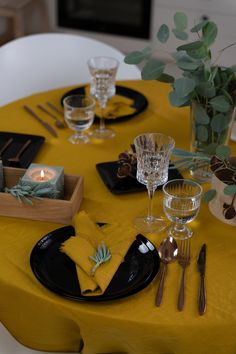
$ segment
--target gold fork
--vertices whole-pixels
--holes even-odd
[[[181,267],[182,267],[182,274],[179,292],[178,301],[177,307],[179,311],[182,311],[183,310],[185,294],[185,273],[186,269],[190,264],[190,240],[188,239],[186,240],[184,240],[180,241],[180,243],[178,253],[178,262]]]

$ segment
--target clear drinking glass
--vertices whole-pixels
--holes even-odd
[[[77,132],[67,139],[69,142],[74,144],[85,143],[89,143],[89,137],[83,132],[87,129],[92,125],[94,118],[96,102],[94,98],[90,96],[80,95],[75,94],[67,97],[63,100],[64,112],[64,118],[69,128]]]
[[[199,211],[200,207],[202,192],[202,188],[197,182],[190,180],[176,179],[168,182],[163,186],[164,197],[163,202],[163,208],[166,215],[169,220],[173,222],[168,231],[168,235],[173,237],[177,240],[183,240],[187,239],[191,237],[193,233],[191,229],[186,226],[187,223],[189,223],[195,219]]]
[[[135,226],[142,232],[158,232],[165,228],[166,224],[163,217],[153,215],[153,199],[156,188],[166,182],[168,178],[168,169],[170,156],[174,147],[175,143],[174,139],[166,135],[159,133],[145,133],[147,134],[140,135],[135,138],[134,142],[137,158],[137,180],[147,187],[149,199],[148,210],[148,215],[146,216],[137,217],[134,221]]]
[[[109,57],[104,57],[93,57],[88,60],[88,64],[89,70],[91,77],[90,91],[91,95],[95,97],[99,104],[100,110],[100,122],[99,127],[92,132],[91,135],[96,138],[101,139],[107,139],[111,138],[115,136],[115,132],[112,130],[105,127],[104,112],[108,99],[115,94],[115,82],[116,74],[118,69],[119,63],[116,59]]]

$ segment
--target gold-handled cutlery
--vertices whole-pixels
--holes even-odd
[[[64,117],[64,112],[56,107],[55,105],[50,102],[46,102],[46,103],[48,106],[49,107],[53,110],[59,114],[63,117]]]
[[[182,268],[182,273],[180,286],[178,298],[177,307],[179,311],[182,311],[184,306],[185,292],[185,273],[186,269],[190,264],[190,240],[188,239],[184,240],[181,240],[179,245],[178,254],[178,262],[179,264]]]
[[[58,137],[57,133],[53,127],[52,127],[46,122],[42,119],[29,107],[25,105],[23,107],[25,110],[27,112],[33,117],[42,125],[50,132],[50,134],[54,136],[54,137]]]
[[[167,271],[167,265],[175,260],[178,254],[178,247],[176,242],[174,238],[172,237],[168,237],[162,241],[158,249],[158,253],[163,264],[160,275],[160,281],[156,297],[156,306],[158,306],[159,307],[162,301],[164,285],[164,282]]]
[[[1,159],[3,154],[8,147],[10,146],[13,141],[13,138],[9,138],[0,150],[0,159]]]
[[[202,315],[205,313],[206,309],[206,299],[205,282],[205,278],[206,258],[206,244],[203,244],[200,250],[200,251],[197,262],[197,267],[198,271],[200,274],[200,281],[198,297],[198,306],[199,314]]]
[[[60,120],[53,114],[43,106],[39,104],[37,106],[40,110],[48,115],[55,120],[55,126],[60,129],[65,128],[65,127],[64,123]]]
[[[32,142],[29,138],[17,153],[14,157],[8,158],[7,162],[8,161],[11,165],[11,163],[15,164],[19,164],[20,162],[20,158],[23,153],[28,147],[31,143]]]

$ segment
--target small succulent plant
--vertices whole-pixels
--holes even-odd
[[[105,245],[103,240],[100,246],[100,244],[99,243],[96,250],[94,256],[89,256],[89,257],[95,264],[91,271],[91,276],[94,276],[97,269],[100,265],[108,261],[111,257],[110,251]]]
[[[6,187],[5,192],[10,194],[14,197],[18,199],[18,201],[22,203],[33,204],[32,200],[29,198],[39,199],[46,198],[44,197],[50,198],[54,198],[54,199],[59,195],[59,191],[55,191],[50,184],[45,183],[43,186],[39,184],[35,185],[28,185],[20,179],[18,183],[14,186],[10,188]]]

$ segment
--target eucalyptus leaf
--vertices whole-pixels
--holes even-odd
[[[141,73],[142,79],[147,80],[155,80],[159,78],[162,75],[165,68],[165,64],[164,62],[160,60],[155,58],[151,58],[145,65],[143,68]]]
[[[176,38],[182,40],[187,40],[188,38],[188,34],[186,32],[176,29],[172,29],[172,31]]]
[[[177,107],[183,106],[185,104],[189,101],[189,97],[188,96],[186,97],[179,97],[176,92],[177,91],[171,91],[169,94],[169,100],[172,106]]]
[[[159,29],[158,34],[157,32],[157,37],[160,42],[163,43],[167,42],[167,41],[169,38],[169,27],[167,25],[163,24]]]
[[[162,73],[161,76],[158,77],[158,81],[166,83],[173,83],[175,81],[174,77],[165,73]]]
[[[194,89],[196,84],[195,85],[195,81],[189,78],[182,78],[175,80],[174,84],[174,88],[178,97],[185,97],[189,95]]]
[[[208,82],[203,82],[197,85],[196,88],[196,92],[200,95],[208,98],[212,98],[216,95],[216,91],[215,87],[211,82],[207,81]]]
[[[217,96],[211,99],[209,102],[214,109],[219,112],[225,113],[229,111],[231,107],[229,103],[223,95],[219,95],[221,96]]]
[[[218,145],[217,143],[210,143],[210,144],[204,147],[203,152],[203,153],[208,155],[211,156],[215,155],[216,154],[216,150]]]
[[[201,62],[199,61],[194,60],[188,56],[187,56],[180,58],[176,63],[179,68],[183,70],[192,71],[196,70],[201,64]]]
[[[205,59],[209,57],[209,52],[207,46],[203,45],[197,49],[191,49],[187,50],[187,54],[191,57],[197,59]]]
[[[214,22],[210,21],[203,27],[202,33],[203,31],[203,35],[202,37],[203,41],[207,46],[211,46],[214,42],[217,36],[218,31],[217,26]]]
[[[209,124],[210,119],[206,111],[203,107],[202,105],[195,103],[193,109],[193,114],[195,115],[195,119],[196,123],[200,124],[205,125]]]
[[[145,57],[144,53],[141,51],[134,51],[130,53],[125,56],[124,61],[127,64],[138,64],[142,62],[142,61]]]
[[[199,127],[198,125],[196,131],[197,139],[201,142],[206,142],[208,139],[208,132],[207,128],[203,125],[199,125]]]
[[[209,190],[203,194],[203,201],[207,202],[207,203],[214,199],[214,198],[216,195],[216,191],[215,189],[211,189]]]
[[[222,159],[225,160],[223,159],[228,159],[230,155],[231,151],[229,147],[224,145],[219,145],[218,147],[217,145],[216,151],[216,155],[217,157]]]
[[[228,126],[228,117],[220,113],[214,116],[211,121],[211,125],[213,132],[220,133],[225,130]]]
[[[224,190],[224,194],[227,195],[234,195],[236,192],[236,185],[229,185],[225,187]]]
[[[176,12],[174,16],[174,23],[177,29],[181,31],[182,29],[182,31],[186,29],[187,27],[187,23],[188,23],[186,14],[182,12]]]
[[[201,41],[196,41],[194,42],[193,42],[179,46],[178,48],[177,46],[177,51],[186,51],[197,50],[201,48],[205,44]]]
[[[198,32],[205,26],[207,25],[209,21],[208,20],[204,20],[202,21],[193,27],[192,27],[190,31],[193,33]]]

